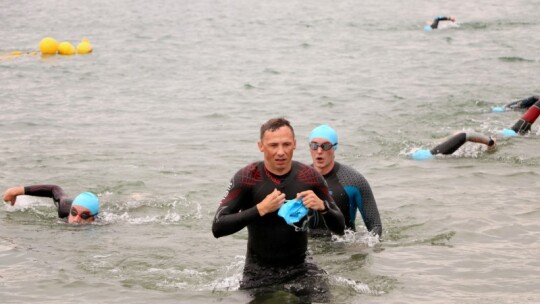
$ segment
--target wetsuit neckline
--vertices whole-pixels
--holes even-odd
[[[297,166],[296,162],[292,162],[291,170],[285,174],[283,175],[278,175],[274,174],[271,172],[265,167],[263,162],[261,162],[261,164],[265,173],[265,177],[268,179],[281,191],[281,189],[285,188],[286,186],[291,180],[297,170]]]
[[[331,176],[335,175],[339,168],[339,163],[336,161],[334,161],[334,165],[332,169],[327,173],[322,176],[326,179]]]

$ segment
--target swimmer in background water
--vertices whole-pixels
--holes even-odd
[[[429,159],[433,157],[433,155],[440,154],[448,155],[453,153],[468,141],[480,143],[484,144],[488,146],[488,150],[493,150],[496,146],[496,142],[492,137],[473,132],[460,132],[434,148],[430,150],[422,149],[416,151],[411,154],[411,158],[418,160]],[[508,107],[523,108],[529,108],[516,123],[509,129],[504,129],[499,133],[504,137],[514,137],[518,135],[524,135],[530,132],[532,125],[540,115],[540,101],[537,95],[528,98],[511,102]]]
[[[441,21],[451,21],[453,25],[455,22],[456,18],[452,16],[436,16],[433,21],[424,27],[424,30],[429,31],[440,28],[439,27],[440,20]]]
[[[34,185],[30,186],[19,186],[10,188],[5,191],[3,195],[3,200],[13,206],[16,201],[18,195],[25,195],[41,197],[47,197],[52,198],[57,208],[59,218],[67,218],[68,223],[89,223],[94,222],[99,212],[100,205],[98,197],[94,194],[89,192],[84,192],[75,197],[75,199],[71,199],[67,196],[62,188],[56,185]]]
[[[518,110],[529,109],[529,108],[540,100],[540,96],[538,95],[534,95],[529,97],[509,102],[501,107],[495,107],[491,110],[494,112],[503,112],[507,110]]]
[[[479,133],[473,132],[467,132],[463,131],[455,134],[443,142],[436,146],[430,150],[425,149],[421,149],[413,152],[411,156],[414,160],[418,160],[431,159],[435,155],[441,154],[442,155],[451,155],[463,145],[467,142],[471,142],[483,144],[487,145],[488,150],[492,150],[496,148],[496,142],[494,138]]]
[[[506,109],[516,110],[527,109],[527,110],[517,122],[509,129],[502,130],[507,132],[508,136],[515,136],[518,134],[523,135],[530,132],[532,126],[540,114],[540,99],[538,95],[536,95],[524,99],[513,101],[507,104],[502,107],[497,107],[492,109],[493,112],[502,112]],[[514,132],[515,134],[510,133]]]

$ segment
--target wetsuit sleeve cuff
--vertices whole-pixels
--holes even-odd
[[[324,209],[319,211],[319,213],[323,215],[327,213],[329,210],[329,205],[328,201],[324,200],[323,202],[324,206]]]

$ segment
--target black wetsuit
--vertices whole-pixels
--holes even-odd
[[[504,104],[504,108],[515,109],[527,109],[531,107],[533,105],[540,100],[540,96],[536,95],[532,96],[524,99],[513,101],[505,105]]]
[[[292,226],[287,224],[283,218],[277,215],[277,211],[260,216],[256,205],[276,188],[286,195],[286,199],[294,199],[300,191],[312,190],[321,199],[327,201],[328,210],[322,217],[330,230],[338,234],[343,234],[345,226],[343,216],[330,195],[324,178],[313,168],[307,165],[293,161],[291,171],[283,176],[275,176],[266,169],[263,162],[257,162],[249,165],[238,171],[232,179],[227,193],[216,213],[212,227],[213,234],[216,238],[232,234],[248,226],[248,237],[246,259],[241,289],[247,289],[279,284],[294,284],[294,279],[317,276],[322,273],[313,264],[306,260],[308,237],[307,231],[296,229]],[[302,227],[305,218],[297,225]]]
[[[478,133],[472,132],[459,132],[440,144],[430,150],[431,154],[434,155],[440,154],[447,155],[452,154],[468,141],[483,143],[487,145],[487,146],[491,146],[495,144],[495,142],[492,138]]]
[[[328,184],[332,197],[343,214],[345,219],[346,227],[355,231],[355,222],[357,210],[359,210],[367,230],[382,237],[382,226],[380,217],[374,196],[370,186],[364,176],[354,169],[352,167],[335,162],[333,169],[324,176]],[[321,234],[320,228],[325,228],[321,222],[316,223],[316,229],[312,231],[312,235],[317,236]]]
[[[451,18],[449,17],[443,16],[439,16],[435,18],[430,26],[433,29],[437,29],[440,21],[444,21],[451,20]]]
[[[34,185],[30,186],[24,186],[24,195],[43,197],[48,197],[53,199],[55,204],[58,209],[58,216],[61,218],[65,218],[69,216],[69,214],[73,200],[67,196],[62,188],[56,185]]]

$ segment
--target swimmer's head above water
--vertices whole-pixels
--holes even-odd
[[[68,223],[89,223],[95,221],[95,217],[98,215],[100,206],[98,197],[94,194],[89,192],[84,192],[75,197],[72,203],[68,219]]]

